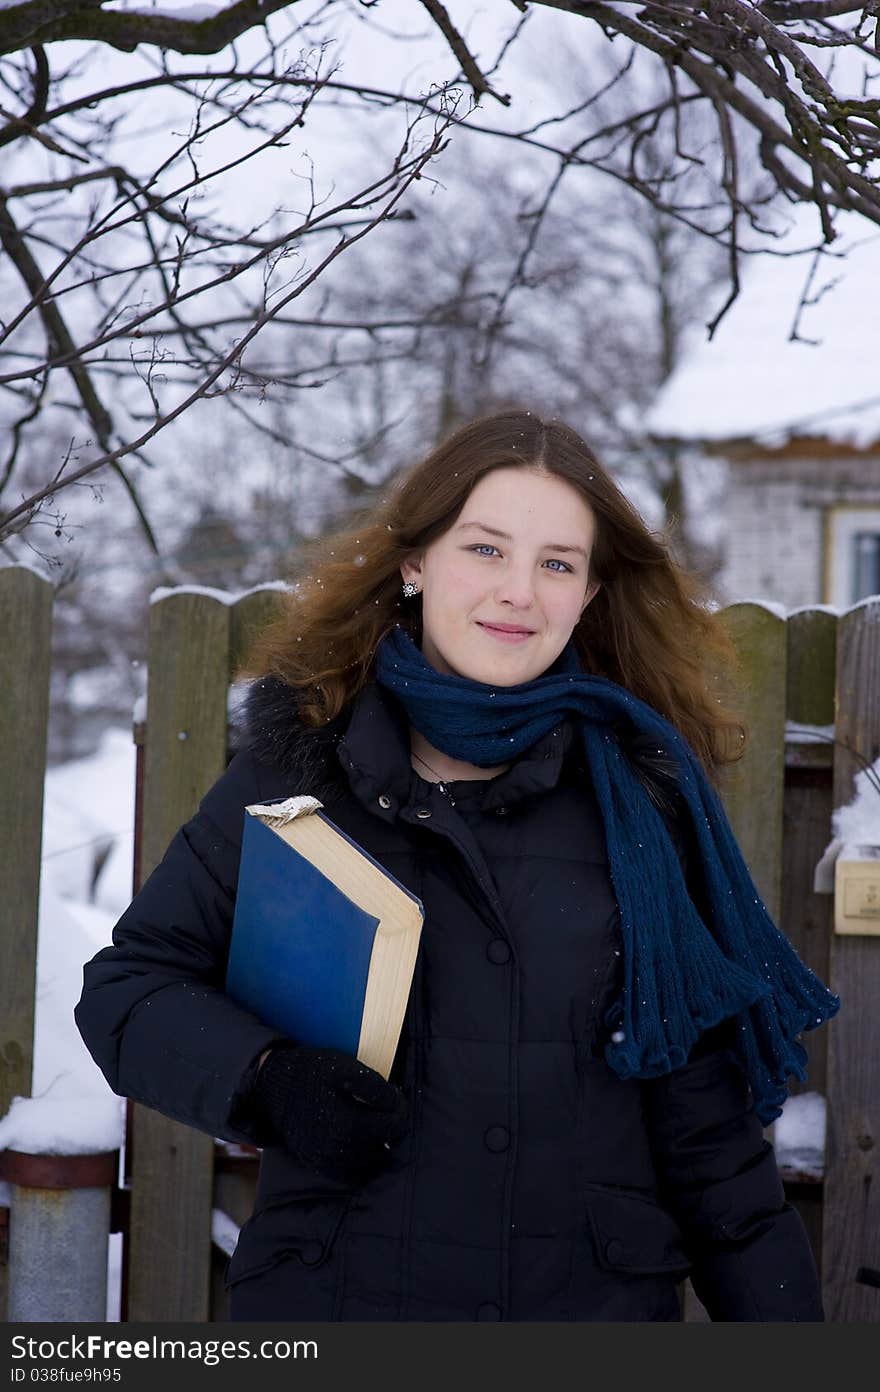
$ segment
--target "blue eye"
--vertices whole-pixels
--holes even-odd
[[[476,553],[497,552],[498,548],[489,543],[479,543],[465,548]],[[573,573],[573,567],[566,563],[561,561],[556,558],[552,558],[546,563],[554,567],[561,567],[561,570],[556,570],[555,573]]]

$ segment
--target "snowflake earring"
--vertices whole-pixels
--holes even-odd
[[[402,586],[402,591],[405,598],[412,598],[420,593],[418,586],[413,582],[405,581]]]

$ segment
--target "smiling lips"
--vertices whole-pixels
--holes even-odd
[[[519,626],[507,624],[492,624],[480,622],[481,627],[501,641],[510,642],[521,642],[533,635],[533,631]]]

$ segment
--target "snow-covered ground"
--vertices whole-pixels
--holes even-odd
[[[112,927],[131,897],[135,769],[135,748],[129,731],[108,729],[95,755],[48,770],[44,790],[43,845],[38,938],[33,1082],[31,1099],[17,1099],[0,1123],[0,1146],[33,1152],[92,1153],[116,1149],[123,1141],[125,1105],[110,1090],[81,1040],[72,1013],[82,987],[82,964],[110,940]]]

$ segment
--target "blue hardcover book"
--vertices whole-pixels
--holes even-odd
[[[314,798],[298,797],[248,807],[245,811],[240,870],[225,988],[234,999],[298,1043],[340,1048],[388,1077],[402,1026],[424,917],[421,902],[323,814]]]

